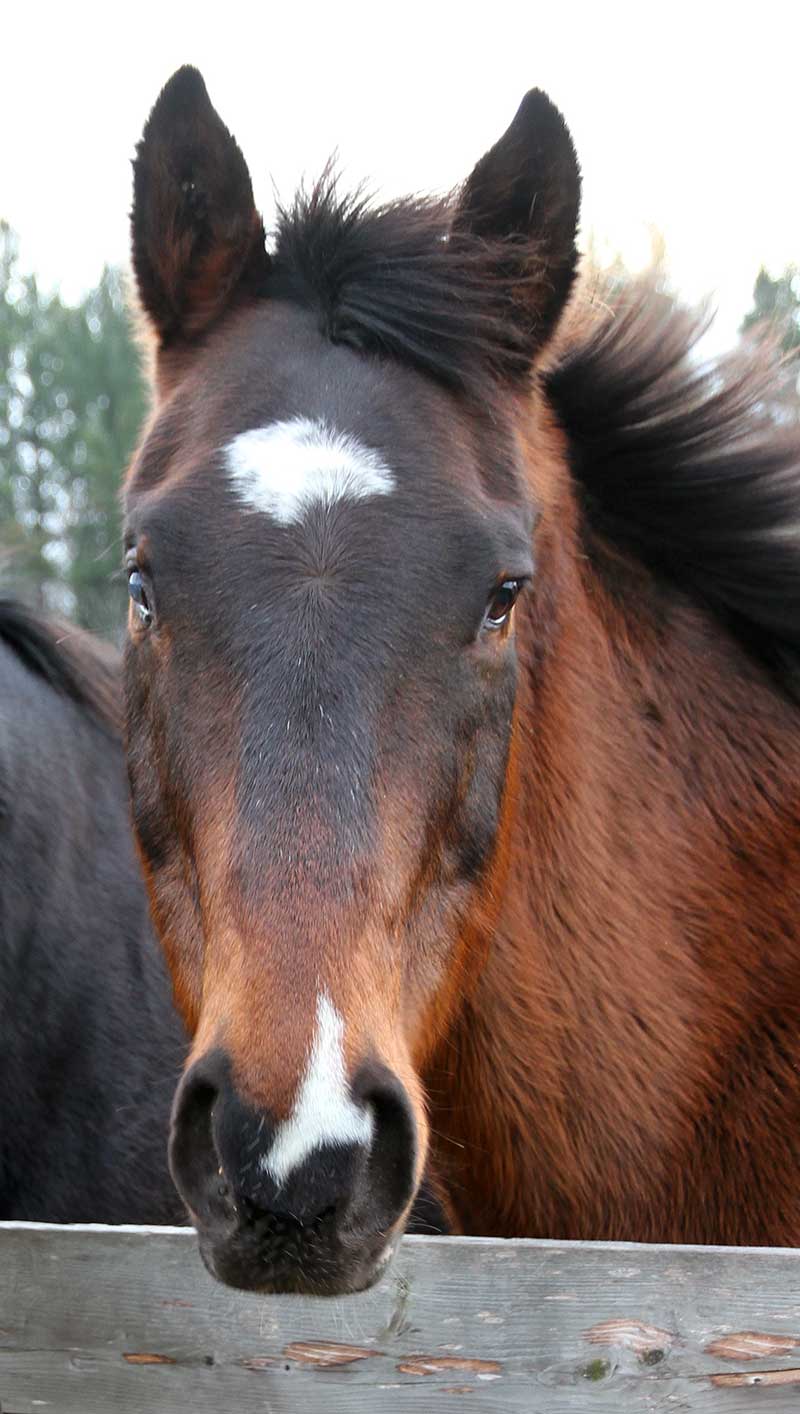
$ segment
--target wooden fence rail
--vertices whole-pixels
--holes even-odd
[[[620,1414],[624,1411],[800,1412],[800,1251],[434,1238],[406,1238],[390,1272],[373,1291],[344,1299],[257,1296],[225,1290],[205,1273],[190,1229],[74,1227],[0,1223],[0,1409],[3,1414],[323,1414],[435,1414],[452,1409],[461,1414]]]

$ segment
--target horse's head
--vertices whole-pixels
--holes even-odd
[[[266,247],[242,155],[210,104],[199,74],[182,69],[164,89],[136,156],[132,246],[140,296],[157,339],[156,410],[126,486],[131,611],[126,671],[128,749],[136,831],[179,1005],[195,1041],[175,1107],[170,1162],[212,1272],[235,1285],[336,1293],[368,1285],[380,1272],[411,1207],[427,1157],[423,1066],[480,963],[502,869],[515,694],[514,601],[531,576],[532,509],[518,425],[534,365],[555,325],[574,276],[579,173],[564,122],[541,93],[528,94],[508,132],[479,163],[454,206],[409,202],[373,212],[339,200],[330,181],[283,216],[273,254]]]

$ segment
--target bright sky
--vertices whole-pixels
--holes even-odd
[[[604,256],[619,251],[634,269],[646,262],[652,226],[663,232],[673,283],[691,300],[711,293],[720,307],[715,342],[731,342],[762,261],[775,270],[800,259],[798,84],[800,4],[758,3],[571,3],[495,0],[483,6],[412,0],[400,5],[337,3],[261,5],[228,0],[210,6],[142,0],[129,7],[74,2],[15,6],[3,21],[4,64],[0,89],[0,213],[20,232],[24,263],[72,297],[96,280],[104,260],[126,260],[131,151],[162,82],[183,62],[195,62],[204,73],[212,99],[243,147],[267,220],[273,207],[273,184],[288,198],[302,172],[313,178],[336,147],[345,173],[389,195],[452,187],[505,128],[526,88],[538,84],[559,104],[572,130],[584,173],[584,239],[590,230]]]

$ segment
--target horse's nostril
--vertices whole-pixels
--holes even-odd
[[[375,1227],[389,1228],[411,1199],[414,1189],[417,1143],[416,1127],[408,1095],[398,1076],[382,1064],[375,1062],[364,1065],[355,1078],[352,1093],[373,1111],[375,1140],[368,1158],[365,1187],[369,1195],[369,1205]]]
[[[216,1074],[215,1057],[206,1057],[187,1072],[177,1092],[173,1112],[169,1151],[170,1169],[177,1188],[193,1214],[201,1221],[229,1220],[236,1212],[229,1183],[216,1150],[213,1134],[214,1110],[219,1098],[221,1077]]]

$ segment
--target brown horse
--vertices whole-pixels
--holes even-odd
[[[691,351],[696,325],[665,301],[633,292],[589,323],[561,319],[574,285],[580,172],[565,124],[543,93],[529,92],[510,127],[451,202],[403,201],[379,208],[339,194],[331,175],[282,214],[268,251],[244,160],[193,69],[181,69],[160,95],[135,162],[133,252],[140,296],[157,340],[155,412],[126,491],[131,613],[126,672],[128,751],[136,829],[156,921],[194,1047],[175,1102],[170,1160],[211,1270],[227,1282],[271,1290],[347,1291],[381,1273],[427,1169],[461,1231],[574,1238],[782,1244],[800,1242],[800,441],[766,426],[756,375],[702,367]]]

